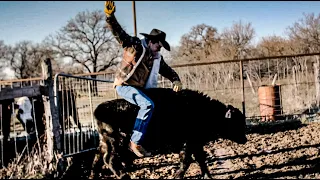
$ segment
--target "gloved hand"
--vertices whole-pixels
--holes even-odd
[[[117,78],[116,77],[113,84],[113,88],[114,88],[118,85],[122,85],[123,81]]]
[[[113,1],[105,1],[105,6],[104,11],[106,15],[106,16],[110,17],[116,10],[116,6],[115,6]]]
[[[173,84],[173,91],[177,92],[181,90],[182,88],[182,83],[179,81],[174,81]]]

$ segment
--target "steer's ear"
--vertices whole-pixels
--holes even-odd
[[[14,103],[14,109],[19,109],[20,106],[19,105]]]
[[[234,110],[234,107],[231,105],[227,105],[227,107],[228,111],[230,108],[230,110]]]

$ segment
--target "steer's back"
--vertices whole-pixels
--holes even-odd
[[[152,99],[155,105],[155,109],[149,124],[146,136],[145,137],[145,148],[153,148],[164,147],[169,144],[177,145],[184,141],[188,138],[201,139],[205,132],[200,130],[207,128],[205,117],[207,109],[207,100],[201,103],[201,99],[203,95],[191,90],[183,90],[177,93],[172,91],[172,89],[159,88],[155,89],[144,90],[145,94]],[[103,123],[106,123],[114,128],[120,128],[128,134],[132,132],[133,127],[139,108],[139,107],[130,103],[123,99],[118,99],[101,103],[96,109],[94,113],[100,127],[103,128]]]

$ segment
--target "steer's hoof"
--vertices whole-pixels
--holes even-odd
[[[126,174],[122,176],[121,179],[131,179],[131,177],[127,174]]]
[[[211,176],[212,175],[205,174],[203,178],[204,179],[212,179]]]
[[[183,174],[181,170],[179,170],[175,173],[174,178],[175,179],[183,179]]]

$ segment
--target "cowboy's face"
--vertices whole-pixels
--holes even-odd
[[[151,51],[153,54],[154,55],[158,52],[159,52],[162,46],[158,43],[160,42],[156,40],[150,40],[149,43],[149,47]]]

